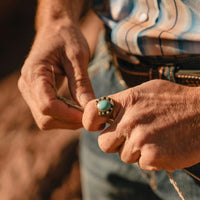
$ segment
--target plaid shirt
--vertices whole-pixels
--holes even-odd
[[[129,53],[136,55],[146,55],[150,56],[154,55],[158,56],[169,55],[192,54],[200,54],[200,0],[94,0],[94,9],[99,15],[107,26],[111,29],[111,39],[114,44]]]

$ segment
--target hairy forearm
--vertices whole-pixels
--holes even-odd
[[[36,30],[43,26],[53,22],[57,22],[62,23],[62,22],[67,23],[71,23],[78,24],[81,17],[86,11],[90,6],[90,0],[38,0],[38,7],[36,17]]]

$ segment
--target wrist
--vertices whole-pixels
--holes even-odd
[[[43,26],[47,26],[51,24],[55,24],[58,25],[63,23],[64,24],[70,24],[79,25],[79,23],[80,19],[86,8],[84,4],[86,0],[81,1],[77,0],[73,0],[73,2],[70,0],[53,0],[55,1],[49,0],[38,0],[38,6],[36,18],[36,30]]]
[[[76,24],[71,21],[72,20],[64,19],[59,19],[61,20],[51,21],[47,22],[42,25],[44,26],[40,26],[37,30],[36,33],[36,37],[54,38],[56,39],[56,38],[60,37],[60,39],[66,39],[67,34],[69,36],[71,32],[75,31],[76,30],[81,32],[80,27]]]

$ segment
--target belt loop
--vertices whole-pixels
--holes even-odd
[[[155,79],[159,79],[160,77],[159,68],[157,67],[150,67],[149,70],[149,80]]]
[[[176,82],[175,77],[175,66],[170,66],[170,81],[175,82]]]
[[[175,73],[176,67],[174,65],[170,64],[165,66],[164,65],[163,75],[166,79],[172,82],[176,82],[175,77]]]

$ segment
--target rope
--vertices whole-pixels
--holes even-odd
[[[200,181],[200,178],[195,175],[189,171],[185,169],[183,169],[184,171],[197,180]]]
[[[53,88],[56,94],[57,99],[61,100],[63,102],[67,105],[71,107],[75,108],[80,111],[83,112],[83,108],[76,104],[77,103],[73,101],[73,100],[65,98],[66,97],[60,97],[57,93],[56,83],[55,74],[54,67],[55,66],[51,65],[51,69],[53,82]]]
[[[170,182],[174,187],[178,194],[182,200],[186,200],[186,199],[183,194],[182,192],[178,186],[174,178],[171,173],[166,171],[167,174],[169,178]]]

